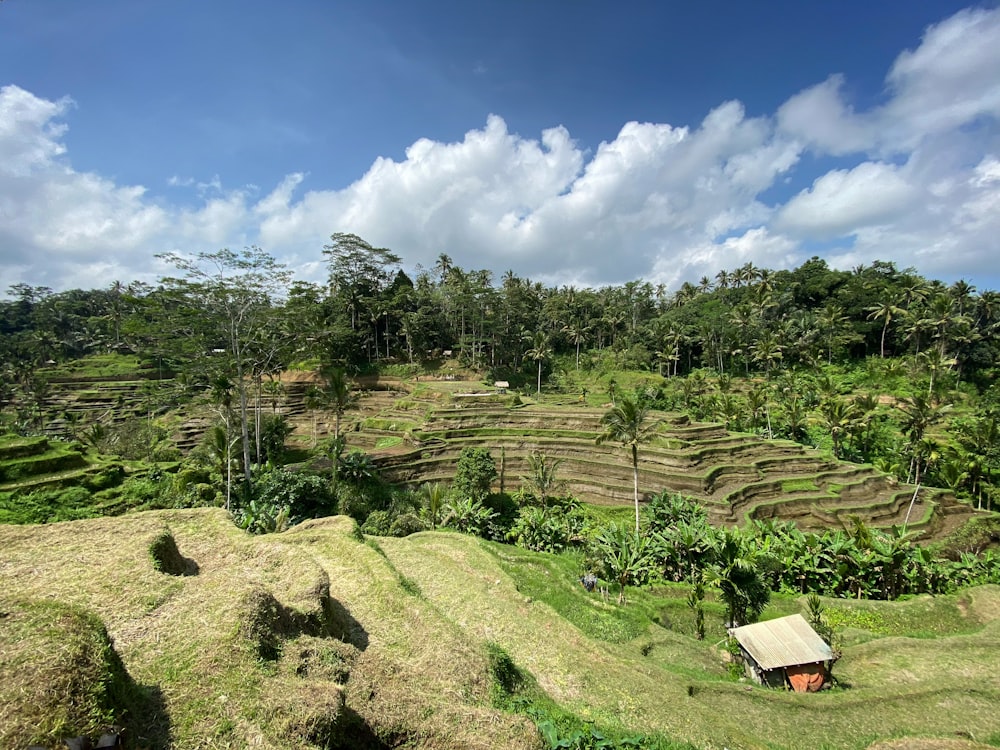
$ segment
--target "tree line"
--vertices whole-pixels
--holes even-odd
[[[16,283],[0,303],[0,404],[14,429],[37,429],[48,390],[45,366],[97,352],[133,353],[174,384],[163,400],[208,391],[229,423],[244,482],[264,452],[265,418],[247,404],[265,401],[278,373],[303,361],[327,375],[317,403],[331,403],[331,380],[381,367],[414,368],[446,351],[489,381],[503,379],[526,389],[575,387],[575,373],[605,373],[609,399],[615,403],[614,372],[643,370],[664,380],[647,398],[649,407],[680,410],[742,430],[829,447],[836,458],[869,462],[909,482],[949,487],[986,507],[998,502],[995,482],[1000,465],[997,415],[1000,393],[994,384],[999,347],[1000,295],[960,281],[947,285],[883,261],[839,271],[814,257],[793,270],[770,271],[748,263],[672,290],[640,280],[597,288],[543,285],[509,271],[496,280],[490,271],[461,268],[443,253],[432,267],[403,272],[401,256],[352,234],[334,234],[322,250],[328,271],[325,284],[296,280],[292,272],[261,248],[161,257],[176,270],[154,284],[113,282],[106,289],[61,291]]]

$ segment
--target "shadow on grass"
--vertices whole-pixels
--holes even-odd
[[[126,723],[127,732],[126,739],[129,747],[140,747],[149,750],[170,750],[174,745],[171,723],[162,692],[158,686],[144,685],[135,685],[135,699],[129,710],[129,719]]]
[[[407,740],[407,736],[396,736],[386,739],[381,737],[359,713],[345,705],[341,730],[336,738],[330,738],[330,743],[326,746],[332,750],[388,750],[392,748],[402,746]]]
[[[369,642],[368,633],[359,621],[355,619],[344,605],[333,597],[325,596],[323,602],[327,623],[332,635],[337,638],[356,647],[361,651],[367,649]]]

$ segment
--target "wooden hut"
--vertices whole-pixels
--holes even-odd
[[[731,629],[730,634],[738,643],[747,672],[757,683],[774,687],[789,685],[797,692],[816,692],[822,687],[827,675],[827,663],[833,660],[832,649],[813,629],[800,614],[793,615]]]

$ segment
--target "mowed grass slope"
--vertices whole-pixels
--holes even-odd
[[[284,535],[252,538],[232,525],[222,510],[162,511],[41,526],[0,527],[0,645],[5,655],[22,639],[11,616],[47,600],[93,613],[105,627],[139,697],[125,721],[132,748],[382,748],[404,743],[413,748],[534,748],[538,743],[533,727],[523,718],[506,716],[488,707],[487,661],[480,647],[426,603],[406,592],[386,559],[352,535],[353,521],[342,518],[312,522]],[[122,704],[109,712],[101,695],[82,721],[41,723],[31,708],[67,675],[50,674],[40,681],[32,664],[52,662],[54,655],[41,649],[15,669],[7,658],[0,659],[0,676],[6,707],[0,731],[0,747],[19,747],[37,741],[54,747],[61,738],[92,730],[95,716],[121,717]],[[187,576],[158,571],[149,549],[162,540],[167,528]]]
[[[620,725],[646,732],[660,732],[701,747],[758,748],[819,746],[833,748],[863,748],[876,739],[902,736],[969,737],[1000,743],[1000,717],[992,708],[1000,698],[1000,676],[996,654],[1000,652],[1000,587],[982,587],[963,597],[941,597],[937,604],[963,621],[969,634],[934,638],[880,638],[846,648],[835,672],[851,687],[814,695],[797,695],[726,680],[711,642],[703,644],[650,623],[647,632],[626,643],[612,643],[589,637],[544,602],[526,596],[520,591],[516,564],[503,573],[497,557],[504,549],[458,535],[426,533],[407,538],[379,540],[385,552],[403,574],[420,582],[422,594],[463,628],[503,647],[519,665],[530,671],[551,697],[569,710],[606,725]],[[592,594],[589,598],[580,586],[578,595],[595,608],[614,607]],[[914,607],[916,601],[873,605],[889,610]],[[934,623],[915,618],[912,623],[923,630],[933,629]],[[829,600],[826,605],[833,610],[852,603]],[[572,581],[552,580],[553,588],[572,585]],[[950,620],[944,630],[955,628]]]
[[[0,528],[0,704],[0,747],[17,747],[36,741],[53,745],[73,731],[89,731],[105,718],[125,719],[132,748],[541,748],[531,721],[492,708],[488,652],[497,645],[562,709],[605,728],[667,736],[703,748],[865,748],[873,742],[901,737],[964,738],[1000,744],[1000,676],[1000,587],[982,587],[956,596],[888,603],[825,602],[848,636],[836,673],[847,687],[805,697],[730,680],[716,642],[723,636],[713,608],[709,638],[701,643],[690,636],[675,591],[634,591],[625,610],[579,587],[572,558],[539,555],[449,532],[426,532],[402,539],[358,539],[353,521],[342,517],[312,520],[282,534],[252,538],[235,528],[220,509],[154,512],[41,526]],[[49,709],[37,710],[68,678],[58,664],[86,664],[109,689],[80,694],[93,710],[61,719]],[[73,632],[87,660],[58,659]],[[768,614],[799,610],[802,600],[781,599]]]

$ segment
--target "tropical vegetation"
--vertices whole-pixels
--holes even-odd
[[[680,588],[698,640],[759,618],[777,597],[803,595],[855,601],[952,594],[967,587],[1000,584],[1000,521],[1000,395],[995,378],[1000,357],[1000,296],[961,281],[948,285],[881,261],[843,272],[814,257],[793,270],[770,271],[748,264],[673,290],[639,281],[596,289],[545,286],[508,272],[496,282],[489,271],[460,269],[447,255],[410,277],[397,254],[349,234],[335,234],[323,249],[329,275],[324,285],[301,281],[260,247],[162,258],[178,272],[154,284],[115,282],[105,289],[59,291],[17,284],[0,307],[0,522],[34,523],[91,518],[140,510],[218,506],[247,533],[265,535],[300,527],[307,520],[337,515],[353,518],[362,537],[405,537],[421,531],[451,531],[567,560],[580,580],[624,609],[635,607],[638,591]],[[780,497],[820,492],[812,476],[784,476],[767,489],[778,497],[769,511],[713,526],[705,503],[680,487],[644,485],[643,454],[681,440],[663,428],[668,414],[675,425],[713,423],[726,431],[823,455],[831,466],[862,465],[907,496],[893,522],[817,513],[823,528],[806,528],[782,517]],[[615,502],[597,507],[576,497],[565,446],[522,435],[516,457],[476,441],[489,427],[471,425],[482,404],[500,400],[512,411],[531,403],[578,411],[561,435],[579,450],[602,450],[627,464],[632,487]],[[553,747],[630,746],[627,733],[612,742],[592,724],[568,722],[565,736],[538,701],[524,708]],[[399,401],[378,415],[357,416],[365,392],[386,377],[409,384]],[[968,523],[928,536],[927,515],[959,507]],[[414,468],[446,444],[457,456],[447,471]],[[389,456],[413,453],[406,478],[384,470]],[[761,481],[763,468],[732,464],[723,470]],[[818,599],[811,598],[814,622],[835,639]],[[434,428],[435,410],[458,411],[454,426]],[[454,381],[478,383],[473,394],[448,388]],[[523,470],[518,488],[510,486],[511,465]],[[709,602],[725,610],[706,626]]]

